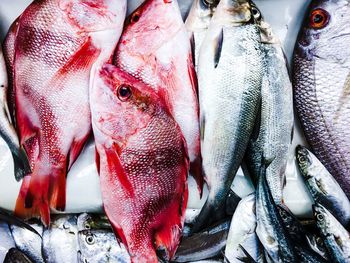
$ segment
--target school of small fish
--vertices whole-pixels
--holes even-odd
[[[350,70],[350,0],[311,0],[296,42],[291,70],[280,41],[254,2],[250,0],[194,0],[189,11],[179,0],[145,0],[128,16],[128,0],[34,0],[12,24],[0,49],[0,136],[8,145],[14,160],[15,178],[21,185],[13,215],[0,208],[0,262],[58,263],[65,262],[99,263],[104,262],[138,263],[169,262],[255,262],[350,263]],[[99,176],[104,214],[65,214],[67,174],[91,136],[95,142],[95,163]],[[283,190],[285,186],[287,161],[292,154],[313,202],[313,218],[297,218],[284,203]],[[200,197],[206,183],[209,193],[201,210],[188,214],[188,176],[194,177]],[[240,197],[230,188],[240,166],[254,186],[255,193]],[[292,146],[295,119],[294,109],[310,147]]]

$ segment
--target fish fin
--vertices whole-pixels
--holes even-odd
[[[100,174],[100,156],[98,151],[96,147],[95,150],[95,161],[98,174]]]
[[[201,157],[197,157],[190,165],[190,174],[195,180],[197,184],[197,188],[201,199],[203,192],[204,180],[202,170],[202,161]]]
[[[199,65],[196,65],[195,52],[195,42],[194,33],[192,32],[190,36],[191,53],[191,57],[192,57],[193,64],[195,67]]]
[[[223,33],[223,29],[221,29],[221,31],[219,35],[215,38],[214,49],[214,66],[216,69],[218,65],[221,57],[222,48],[224,35]]]
[[[245,255],[245,257],[243,258],[236,258],[239,260],[243,262],[252,263],[257,263],[248,252],[240,243],[239,246],[239,247]]]
[[[27,155],[24,148],[23,150],[22,146],[16,154],[12,153],[12,154],[14,161],[15,180],[19,181],[25,177],[23,176],[25,176],[31,173],[31,170]]]
[[[119,180],[125,189],[129,194],[132,198],[134,195],[134,191],[130,181],[129,180],[124,170],[117,152],[116,145],[114,145],[113,149],[105,149],[105,155],[107,160],[107,164],[108,168],[110,171],[108,174],[112,176],[117,176]]]
[[[120,239],[125,246],[128,251],[128,245],[127,241],[126,236],[123,230],[118,223],[114,221],[110,221],[112,228],[117,240],[117,241],[119,245]],[[109,217],[110,220],[113,217]],[[104,209],[105,211],[107,210],[105,209]]]
[[[95,47],[92,41],[91,37],[87,37],[85,43],[81,45],[80,49],[71,56],[65,65],[60,68],[51,79],[47,86],[52,88],[50,89],[60,89],[66,81],[71,75],[70,73],[82,70],[83,71],[90,68],[99,55],[101,51]]]
[[[188,198],[188,192],[187,183],[188,182],[184,181],[184,185],[183,194],[179,196],[180,200],[175,198],[169,205],[166,210],[162,213],[163,217],[158,220],[163,223],[160,227],[156,229],[154,236],[154,241],[156,245],[157,253],[161,252],[162,258],[169,260],[173,257],[179,244],[182,232],[181,230],[183,226],[184,222],[185,214]]]
[[[89,133],[81,139],[79,140],[74,140],[71,145],[69,155],[69,160],[67,170],[69,170],[76,160],[82,151],[84,147],[86,142],[90,135],[90,133]]]

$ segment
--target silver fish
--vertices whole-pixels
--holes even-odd
[[[336,219],[325,207],[320,204],[316,203],[313,208],[317,223],[317,225],[324,240],[324,242],[330,256],[331,262],[343,263],[344,262],[350,262],[350,237],[349,233]]]
[[[275,202],[277,204],[281,203],[283,186],[285,179],[285,170],[292,139],[292,135],[294,119],[293,114],[293,104],[292,85],[289,76],[286,59],[280,42],[273,32],[271,26],[264,21],[259,10],[254,6],[254,15],[259,24],[261,32],[261,40],[263,43],[261,46],[264,56],[263,79],[261,89],[261,107],[259,117],[260,117],[255,126],[253,135],[248,146],[245,159],[248,170],[256,183],[260,174],[262,155],[267,159],[273,159],[266,171],[266,177]]]
[[[15,225],[11,225],[10,228],[17,248],[21,250],[23,252],[33,261],[37,263],[40,263],[45,262],[43,258],[42,251],[42,239],[41,237],[43,233],[43,225],[35,222],[36,223],[31,223],[30,226],[36,230],[41,236],[32,232],[27,229],[19,227]]]
[[[200,48],[208,30],[209,25],[212,17],[215,11],[216,7],[220,0],[194,0],[191,8],[185,23],[186,28],[189,32],[192,43],[192,54],[194,58],[194,62],[196,70],[198,70],[198,64]]]
[[[0,136],[7,144],[12,154],[14,162],[15,172],[15,176],[16,180],[22,179],[26,174],[30,173],[30,168],[26,153],[22,147],[20,147],[19,140],[14,127],[11,120],[9,107],[8,104],[8,82],[7,71],[3,54],[0,45]]]
[[[99,229],[112,230],[111,224],[110,223],[105,215],[83,213],[78,216],[77,221],[77,225],[78,231],[94,229]]]
[[[225,246],[230,226],[230,221],[227,220],[223,222],[199,233],[197,233],[189,237],[183,238],[181,242],[173,259],[172,260],[176,262],[182,262],[197,261],[206,259],[221,255],[221,253]]]
[[[336,219],[345,227],[349,226],[350,220],[350,202],[346,195],[341,188],[337,182],[317,158],[309,151],[305,147],[299,146],[296,149],[296,157],[297,161],[300,171],[303,176],[305,180],[306,185],[310,192],[313,197],[314,201],[321,204],[329,210]]]
[[[256,209],[257,225],[256,232],[266,252],[266,258],[275,262],[298,262],[298,258],[293,243],[285,229],[283,221],[275,204],[264,174],[262,173],[259,178],[256,195]]]
[[[77,216],[73,215],[69,215],[67,216],[59,216],[54,218],[49,228],[44,230],[43,237],[42,249],[45,262],[50,263],[69,262],[73,263],[78,262],[77,258],[78,248],[78,241]]]
[[[255,202],[255,194],[251,194],[241,200],[233,216],[231,223],[229,234],[227,240],[225,251],[225,256],[229,262],[242,262],[238,259],[246,256],[244,252],[241,248],[242,246],[247,252],[255,261],[260,262],[262,256],[262,252],[260,248],[260,243],[258,238],[255,232],[256,227]]]
[[[238,0],[221,0],[212,19],[206,36],[201,47],[198,68],[200,112],[202,156],[205,178],[209,188],[209,195],[204,206],[196,220],[192,231],[196,232],[205,224],[210,222],[211,215],[215,214],[217,210],[221,208],[229,192],[230,187],[243,158],[257,116],[261,94],[260,90],[263,74],[263,55],[261,51],[260,32],[258,27],[252,20],[250,1]]]
[[[11,248],[15,247],[15,243],[12,237],[12,235],[9,227],[7,223],[2,221],[0,221],[0,262],[3,262],[5,258],[7,253]]]
[[[306,237],[308,244],[308,245],[310,248],[324,259],[327,260],[329,260],[328,253],[326,249],[323,241],[321,237],[314,234],[307,234]]]
[[[125,247],[122,243],[117,241],[113,232],[106,230],[83,230],[78,233],[79,252],[78,255],[79,262],[86,263],[93,263],[97,262],[102,263],[108,262],[119,263],[130,263],[130,257]]]
[[[316,156],[339,183],[346,195],[350,198],[350,79],[350,29],[349,25],[350,21],[350,0],[312,0],[295,46],[293,62],[293,80],[295,105],[307,140]]]

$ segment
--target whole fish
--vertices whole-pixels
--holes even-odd
[[[12,237],[12,235],[9,226],[6,222],[0,221],[0,262],[3,262],[6,256],[6,255],[10,249],[15,247],[15,243]]]
[[[300,171],[303,176],[305,180],[306,185],[310,192],[313,197],[314,201],[321,204],[328,209],[337,220],[346,227],[349,226],[350,220],[350,202],[346,195],[337,182],[322,164],[312,153],[302,146],[298,146],[296,149],[296,157],[297,161]]]
[[[255,194],[251,194],[241,200],[232,218],[229,234],[227,240],[225,251],[225,256],[228,262],[242,262],[238,259],[246,257],[246,256],[242,248],[252,257],[254,261],[261,262],[262,256],[261,245],[257,236],[255,232],[256,227],[255,202]]]
[[[206,224],[210,223],[210,219],[223,204],[229,192],[230,187],[243,158],[257,116],[261,94],[260,90],[263,74],[263,54],[261,50],[260,33],[258,26],[254,21],[249,1],[235,0],[222,0],[217,7],[216,11],[212,18],[207,34],[200,50],[198,69],[201,134],[201,144],[204,175],[209,188],[209,195],[203,208],[192,230],[196,232]]]
[[[299,258],[300,262],[323,262],[327,262],[328,258],[325,259],[325,254],[320,255],[319,251],[315,251],[314,247],[309,246],[308,234],[302,224],[298,220],[288,209],[283,206],[277,206],[277,207],[285,228],[289,236],[293,242],[296,252]]]
[[[30,168],[26,153],[25,153],[24,149],[20,146],[18,136],[14,127],[12,123],[10,111],[8,104],[8,82],[7,71],[3,54],[0,45],[0,137],[3,138],[8,145],[13,157],[14,163],[14,172],[16,180],[19,180],[23,178],[23,176],[30,172]]]
[[[12,63],[16,106],[16,117],[20,140],[20,144],[24,146],[30,160],[32,173],[23,180],[21,190],[17,200],[15,211],[16,215],[26,218],[41,216],[43,222],[48,226],[50,221],[50,208],[58,210],[64,210],[66,201],[66,174],[79,155],[91,131],[91,116],[89,104],[89,87],[90,73],[94,64],[104,62],[110,59],[121,32],[126,10],[126,0],[77,1],[73,0],[43,0],[32,2],[21,15],[13,30],[8,33],[15,36],[7,37],[13,40],[12,46],[15,53]],[[10,49],[7,53],[12,54]]]
[[[186,140],[190,161],[190,173],[195,178],[200,192],[202,191],[203,181],[200,151],[199,112],[197,93],[197,81],[192,59],[191,46],[187,31],[181,17],[177,1],[147,0],[126,19],[126,24],[118,46],[115,53],[114,64],[126,72],[132,75],[143,82],[149,85],[159,94],[166,97],[167,106],[170,112],[180,127],[183,134]]]
[[[121,243],[116,240],[114,233],[110,230],[83,230],[78,233],[79,252],[78,253],[78,262],[85,263],[93,262],[104,263],[110,262],[113,263],[130,263],[130,257],[125,246]],[[70,262],[68,261],[58,261],[61,262]]]
[[[215,11],[216,7],[220,0],[194,0],[188,16],[185,23],[186,27],[190,35],[191,42],[192,46],[192,53],[194,60],[196,71],[198,70],[198,64],[200,48],[202,44],[206,34],[212,17]]]
[[[298,37],[294,51],[293,66],[293,80],[295,105],[307,140],[316,156],[325,166],[338,182],[346,195],[350,198],[350,132],[349,128],[350,122],[350,30],[348,26],[350,19],[348,15],[350,11],[350,0],[345,0],[315,0],[311,3]]]
[[[262,16],[259,10],[254,5],[254,16],[260,25],[262,46],[261,47],[264,58],[263,75],[263,79],[261,89],[261,105],[259,117],[254,129],[253,135],[249,143],[245,158],[248,170],[254,181],[258,183],[258,177],[260,174],[262,155],[267,159],[273,159],[266,171],[266,177],[274,199],[277,204],[281,203],[283,186],[285,182],[285,170],[292,139],[293,124],[294,120],[293,113],[293,102],[292,87],[287,67],[287,62],[280,42],[273,32],[271,26],[263,20]]]
[[[66,262],[75,263],[77,262],[78,242],[77,216],[73,215],[68,215],[66,216],[59,216],[53,219],[51,223],[49,228],[45,229],[43,235],[42,247],[43,255],[45,262],[50,263]]]
[[[265,177],[264,168],[262,168],[262,172],[260,176],[256,192],[256,211],[257,225],[256,232],[260,241],[264,247],[268,258],[274,262],[298,262],[298,258],[295,250],[295,246],[288,233],[274,201]]]
[[[6,255],[5,259],[4,259],[3,263],[32,263],[32,261],[21,251],[15,248],[11,248]]]
[[[152,88],[116,67],[112,65],[105,64],[96,75],[90,93],[92,113],[92,121],[98,155],[97,160],[100,176],[100,182],[104,208],[114,230],[128,248],[132,262],[158,262],[156,250],[160,256],[167,260],[172,258],[179,243],[184,222],[188,196],[187,181],[187,176],[189,165],[185,140],[179,127],[169,112],[163,97],[159,96]]]
[[[40,235],[32,232],[27,229],[14,225],[10,225],[11,232],[17,248],[27,255],[31,260],[37,263],[43,263],[45,262],[43,258],[42,251],[42,243],[43,227],[41,223],[33,222],[29,225],[36,230]]]
[[[215,257],[217,256],[221,256],[222,251],[225,247],[228,234],[230,226],[230,221],[226,219],[226,221],[211,227],[206,230],[200,232],[193,235],[189,237],[183,238],[180,244],[172,261],[177,262],[186,262],[197,261]]]
[[[339,263],[342,262],[350,262],[350,237],[349,233],[336,219],[327,209],[320,204],[316,203],[313,207],[317,225],[324,240],[325,245],[328,251],[331,261]]]

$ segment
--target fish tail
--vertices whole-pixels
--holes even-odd
[[[200,197],[202,197],[204,181],[202,170],[202,161],[200,157],[197,157],[190,165],[190,174],[195,180],[197,184],[198,192],[199,190]]]

